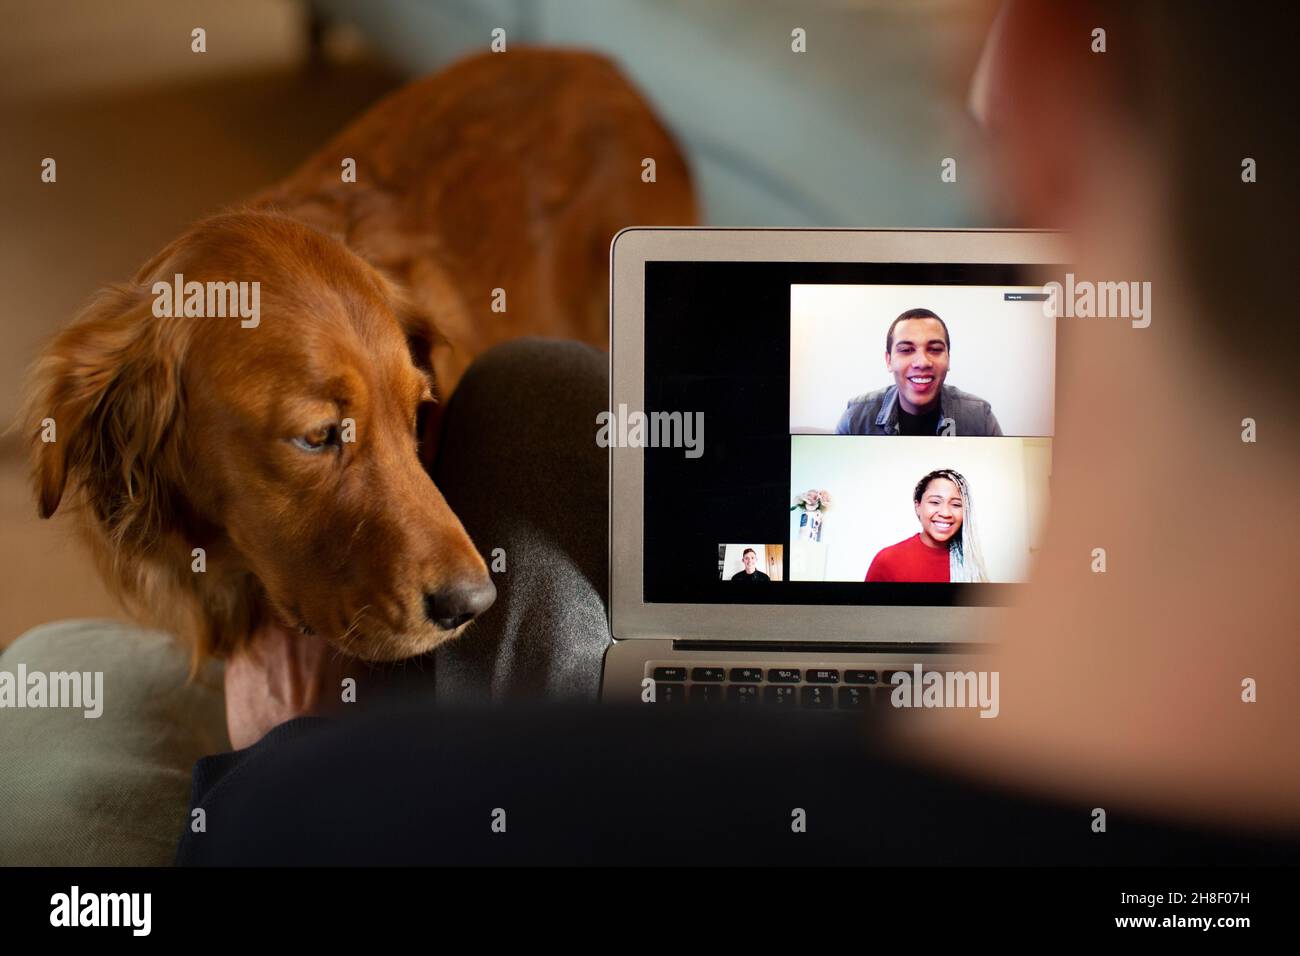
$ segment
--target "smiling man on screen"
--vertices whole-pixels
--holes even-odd
[[[988,402],[944,383],[950,365],[950,338],[946,325],[940,317],[928,309],[917,308],[905,311],[894,320],[887,333],[885,358],[887,366],[894,378],[894,384],[852,399],[839,421],[835,433],[843,435],[926,435],[1001,436],[1002,432]]]

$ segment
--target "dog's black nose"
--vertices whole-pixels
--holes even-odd
[[[424,601],[425,612],[428,619],[441,629],[452,630],[468,622],[491,606],[496,597],[496,588],[489,578],[485,577],[481,580],[460,582],[449,585],[440,590],[426,594]]]

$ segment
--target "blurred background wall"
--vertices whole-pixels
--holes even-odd
[[[544,44],[597,49],[617,59],[678,136],[692,165],[707,224],[744,226],[996,226],[976,203],[985,175],[982,146],[965,106],[969,79],[991,14],[985,2],[958,0],[115,0],[8,0],[0,14],[0,328],[0,423],[12,424],[26,370],[42,346],[98,287],[122,279],[193,221],[272,183],[406,77],[434,70],[458,56],[487,49],[493,28],[506,29],[508,44]],[[17,435],[9,429],[0,440],[0,647],[40,622],[66,617],[119,616],[65,521],[40,522],[25,482],[26,466]],[[938,166],[945,156],[958,159],[958,183],[941,183]],[[207,53],[191,53],[189,32],[200,25],[207,32]],[[41,160],[57,159],[58,183],[40,182]],[[791,30],[806,30],[807,53],[791,52]]]

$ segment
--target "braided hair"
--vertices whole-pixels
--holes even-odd
[[[921,478],[914,490],[914,504],[920,503],[929,484],[936,479],[950,480],[959,490],[962,500],[963,521],[959,530],[948,542],[950,561],[950,581],[965,583],[986,582],[988,578],[976,529],[971,494],[967,480],[960,473],[950,469],[939,469],[930,472]]]

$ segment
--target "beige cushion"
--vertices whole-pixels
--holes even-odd
[[[170,865],[187,813],[192,765],[201,756],[229,750],[220,664],[210,662],[193,682],[187,683],[188,654],[168,635],[113,621],[74,620],[52,623],[28,631],[0,655],[0,670],[17,676],[20,662],[30,672],[103,671],[102,716],[87,719],[82,709],[0,707],[0,863],[11,865]]]

